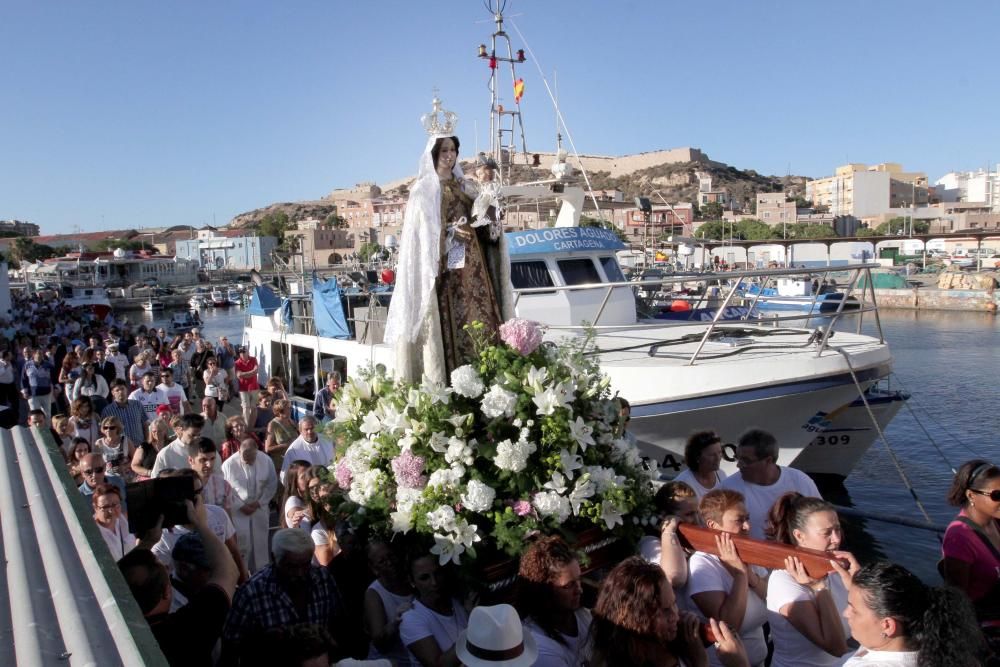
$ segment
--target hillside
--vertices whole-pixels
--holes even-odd
[[[752,211],[755,193],[785,191],[792,197],[805,195],[806,176],[764,176],[751,169],[743,170],[710,159],[698,149],[673,149],[619,157],[582,156],[580,160],[570,157],[569,162],[575,166],[582,164],[589,169],[590,184],[595,190],[618,189],[624,192],[626,202],[637,196],[648,196],[656,203],[662,203],[661,197],[670,203],[695,202],[698,189],[697,171],[711,174],[713,189],[725,188],[736,203]],[[229,224],[233,227],[253,226],[268,214],[284,211],[292,222],[311,217],[322,219],[333,212],[336,201],[322,200],[276,204],[237,215]],[[548,168],[552,162],[552,153],[542,153],[541,158],[542,167],[514,166],[513,180],[532,180],[549,177]],[[385,184],[382,188],[384,195],[404,195],[412,176]]]
[[[228,226],[232,228],[253,227],[259,224],[263,218],[270,214],[282,212],[286,214],[289,220],[294,222],[310,218],[324,219],[336,209],[336,202],[320,200],[318,201],[310,201],[278,203],[239,214],[232,219]]]

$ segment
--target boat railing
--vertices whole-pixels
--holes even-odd
[[[718,273],[674,274],[645,280],[515,289],[515,307],[523,295],[571,291],[604,290],[604,294],[593,319],[582,325],[545,325],[550,329],[576,331],[587,329],[620,331],[682,327],[706,323],[698,320],[679,321],[657,320],[645,320],[635,324],[602,324],[601,320],[614,289],[659,286],[660,290],[667,284],[706,283],[716,281],[728,283],[729,289],[722,303],[717,308],[688,364],[693,365],[697,360],[704,346],[719,328],[733,323],[721,318],[740,291],[739,287],[744,279],[761,279],[760,287],[742,320],[749,323],[814,320],[824,321],[818,329],[817,357],[825,352],[834,326],[844,313],[844,307],[857,288],[859,280],[865,278],[859,307],[850,311],[857,316],[857,332],[861,331],[864,313],[870,312],[874,315],[880,344],[885,342],[876,303],[871,271],[881,267],[877,263],[852,265],[734,271]],[[817,312],[818,293],[813,294],[811,306],[806,313],[754,320],[749,319],[765,288],[776,278],[807,275],[811,276],[849,272],[845,291],[834,313]]]
[[[857,291],[860,296],[857,308],[852,307],[850,313],[856,316],[856,330],[860,334],[865,313],[874,315],[879,342],[884,344],[884,337],[876,303],[871,271],[881,267],[877,264],[850,265],[800,268],[766,269],[688,274],[669,274],[653,279],[514,289],[515,307],[525,295],[603,290],[603,295],[591,319],[582,324],[570,325],[545,324],[549,330],[576,331],[635,331],[679,327],[704,326],[701,338],[687,363],[694,366],[705,346],[715,333],[736,326],[777,324],[787,322],[820,323],[816,328],[817,358],[826,350],[835,325],[842,316],[849,299]],[[606,324],[601,322],[615,289],[660,288],[668,284],[706,284],[695,307],[703,303],[711,282],[716,282],[729,289],[710,321],[688,320],[643,319],[633,324]],[[847,282],[839,286],[844,292],[834,312],[822,312],[817,309],[819,293],[814,291],[809,309],[805,313],[752,317],[765,289],[778,277],[817,276],[845,273],[850,274]],[[743,294],[740,288],[750,278],[760,287],[747,304],[747,310],[740,320],[726,320],[723,316],[736,297]],[[297,312],[294,308],[291,333],[315,335],[315,323],[311,313]],[[355,324],[385,324],[385,317],[356,317],[353,313],[347,318]],[[368,309],[369,313],[386,311],[382,309]]]

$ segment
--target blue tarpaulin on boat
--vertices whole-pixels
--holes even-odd
[[[313,276],[313,299],[314,321],[318,335],[325,337],[341,339],[350,339],[351,335],[347,325],[342,305],[340,287],[335,279],[323,281]]]
[[[250,315],[269,316],[281,306],[281,301],[277,295],[267,287],[261,286],[255,286],[252,295],[248,311]]]

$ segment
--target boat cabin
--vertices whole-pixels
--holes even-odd
[[[578,326],[584,322],[603,325],[619,325],[636,324],[636,308],[632,290],[629,286],[610,287],[606,289],[565,289],[546,291],[550,287],[568,288],[627,282],[615,254],[626,246],[613,231],[594,227],[556,227],[544,229],[513,232],[506,234],[511,266],[511,281],[515,290],[524,290],[517,299],[516,308],[519,317],[557,326]]]

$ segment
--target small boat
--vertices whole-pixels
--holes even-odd
[[[818,279],[811,282],[808,278],[796,277],[776,279],[776,287],[765,287],[761,289],[759,285],[752,284],[742,290],[745,301],[760,310],[803,311],[809,313],[824,313],[837,311],[845,295],[829,284],[819,284]],[[858,310],[860,302],[851,295],[843,306],[844,311]]]
[[[235,288],[229,288],[226,295],[227,300],[229,305],[233,305],[237,306],[242,305],[243,297],[242,292]]]
[[[226,307],[231,305],[229,301],[226,293],[221,290],[216,289],[211,292],[210,299],[211,304],[215,307]]]
[[[147,312],[159,311],[164,309],[164,303],[156,299],[151,298],[146,301],[142,303],[142,309]]]
[[[196,311],[184,311],[182,312],[176,312],[172,314],[170,323],[168,327],[168,333],[171,335],[186,333],[202,324],[202,323]]]

